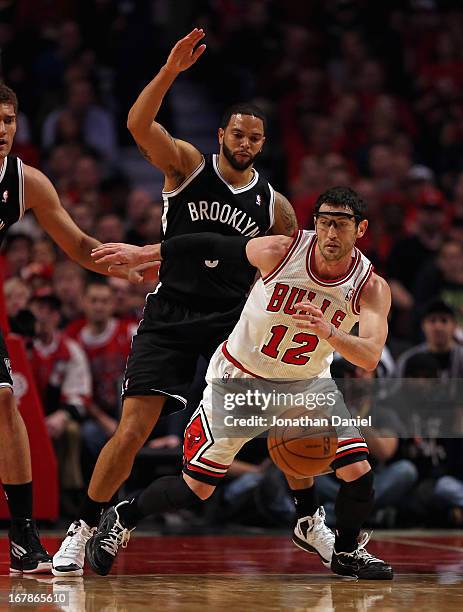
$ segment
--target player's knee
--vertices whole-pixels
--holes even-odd
[[[346,482],[351,482],[357,480],[363,476],[367,473],[371,471],[371,466],[367,460],[364,460],[341,467],[336,470],[336,476],[340,479]]]
[[[118,427],[114,435],[116,439],[118,444],[127,452],[132,451],[137,452],[143,445],[145,441],[146,437],[144,433],[145,432],[141,432],[134,427],[125,425],[121,422]]]
[[[210,497],[214,491],[216,487],[215,486],[204,483],[192,478],[184,473],[183,476],[184,481],[186,482],[188,486],[198,498],[204,501]]]

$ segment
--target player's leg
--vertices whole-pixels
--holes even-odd
[[[41,544],[35,523],[32,518],[33,497],[30,452],[28,436],[23,420],[16,405],[10,382],[1,382],[0,392],[0,476],[6,496],[11,518],[9,533],[10,549],[10,570],[16,572],[32,573],[47,572],[51,571],[51,557]],[[11,381],[9,373],[1,368],[2,381],[8,376]]]
[[[210,380],[217,378],[218,373],[213,358],[208,371],[208,385],[205,390],[201,404],[193,414],[185,430],[184,443],[184,460],[183,475],[162,477],[153,482],[139,494],[130,500],[126,500],[107,510],[102,517],[95,535],[87,542],[86,549],[87,560],[94,571],[102,576],[108,574],[112,566],[120,546],[125,547],[132,531],[141,519],[150,515],[181,510],[200,504],[210,496],[226,474],[236,454],[250,438],[226,437],[222,429],[222,437],[214,435],[215,429],[212,417],[212,392]],[[217,414],[221,407],[216,406]]]
[[[286,474],[286,477],[295,505],[297,520],[293,533],[293,542],[300,548],[308,552],[318,554],[325,566],[330,568],[335,536],[325,523],[325,515],[323,507],[320,507],[314,482],[314,478],[297,479]]]
[[[72,523],[60,548],[53,558],[53,574],[59,576],[82,576],[85,554],[85,545],[97,526],[102,512],[110,500],[130,474],[136,454],[146,441],[157,421],[166,398],[162,396],[148,396],[146,397],[129,397],[124,400],[121,418],[117,430],[103,448],[96,463],[88,491],[77,514],[79,518]]]
[[[157,421],[168,395],[174,397],[179,410],[186,404],[183,393],[191,383],[195,372],[197,357],[191,349],[187,352],[179,342],[169,343],[169,338],[165,333],[165,326],[173,327],[171,311],[175,312],[161,301],[154,313],[145,313],[145,318],[133,340],[124,380],[124,400],[120,423],[115,433],[102,450],[95,466],[88,492],[83,501],[76,520],[71,525],[64,541],[53,559],[53,574],[58,575],[77,576],[82,575],[85,555],[85,545],[98,524],[103,509],[130,473],[136,453],[143,445]],[[152,317],[158,315],[157,327],[152,327]]]
[[[338,574],[366,579],[389,580],[393,578],[393,571],[390,565],[368,553],[365,548],[370,536],[366,534],[359,540],[360,530],[372,511],[374,503],[373,472],[364,452],[359,451],[346,454],[332,463],[337,477],[341,480],[341,484],[335,505],[336,521],[336,536],[331,566],[332,571]]]

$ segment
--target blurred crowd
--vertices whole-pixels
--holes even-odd
[[[140,154],[131,173],[122,161],[134,145],[126,128],[127,112],[138,94],[162,64],[172,44],[194,26],[205,27],[207,51],[196,66],[182,78],[192,81],[219,114],[232,103],[249,99],[260,105],[269,117],[267,144],[257,164],[276,188],[290,197],[301,227],[312,228],[312,207],[319,193],[333,185],[351,186],[368,201],[370,227],[359,245],[390,284],[393,296],[389,340],[375,377],[463,378],[463,48],[463,14],[455,1],[405,0],[373,3],[366,0],[212,0],[172,2],[165,0],[98,0],[83,3],[76,0],[6,0],[0,3],[0,42],[3,78],[19,95],[20,109],[14,153],[41,169],[51,178],[66,209],[82,229],[102,242],[150,243],[159,241],[162,210],[160,193],[152,193],[137,181],[136,164],[146,165]],[[102,446],[116,428],[120,407],[120,383],[130,345],[149,286],[131,286],[123,280],[96,278],[67,260],[28,215],[12,230],[1,251],[6,307],[12,330],[25,336],[46,415],[47,427],[59,457],[64,514],[71,514]],[[421,434],[407,438],[401,414],[383,405],[385,438],[377,437],[371,444],[378,480],[375,520],[379,524],[435,524],[463,525],[463,444]],[[257,441],[241,454],[207,516],[281,524],[293,513],[284,483],[269,462],[265,446]],[[186,416],[158,427],[140,458],[168,470],[179,469],[182,431]],[[177,136],[175,110],[168,95],[158,119]],[[320,493],[329,509],[337,484],[328,476],[320,480]],[[191,409],[200,391],[204,364],[198,370],[198,388],[192,390]],[[364,377],[365,373],[345,367],[339,376]],[[410,492],[415,503],[400,507]],[[210,118],[211,135],[217,128],[215,116]]]

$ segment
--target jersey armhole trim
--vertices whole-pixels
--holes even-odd
[[[359,315],[360,313],[360,305],[359,303],[362,291],[369,280],[373,271],[373,265],[370,263],[366,273],[363,278],[360,282],[356,290],[352,299],[352,310],[354,314]]]
[[[274,226],[275,222],[275,199],[276,197],[275,192],[273,188],[269,183],[268,185],[270,192],[269,214],[270,218],[270,223],[269,227],[267,231],[271,231],[269,230]]]
[[[8,157],[7,155],[4,159],[2,166],[0,170],[0,182],[3,181],[6,172],[8,161]],[[18,160],[19,162],[19,157]]]
[[[193,171],[178,187],[173,190],[167,191],[163,190],[162,193],[163,197],[170,197],[175,196],[181,192],[203,169],[205,165],[205,158],[202,154],[202,158],[200,163]]]
[[[292,242],[286,254],[284,255],[271,272],[264,276],[262,276],[263,283],[266,284],[272,280],[281,270],[287,263],[301,241],[302,234],[302,230],[298,230],[297,234],[293,238]]]
[[[22,161],[17,157],[18,176],[19,186],[18,190],[19,198],[19,206],[20,210],[19,221],[24,216],[25,212],[24,189],[24,173]]]

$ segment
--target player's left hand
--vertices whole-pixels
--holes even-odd
[[[332,333],[332,324],[325,319],[321,309],[308,302],[299,302],[294,305],[294,307],[305,312],[307,314],[295,314],[291,317],[296,320],[299,328],[308,330],[318,336],[322,340],[327,339]]]

